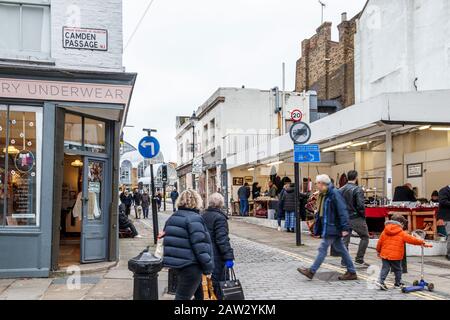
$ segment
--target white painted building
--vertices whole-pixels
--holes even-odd
[[[178,171],[180,190],[193,187],[192,175],[193,143],[194,139],[195,158],[202,159],[202,174],[195,177],[197,188],[205,199],[209,194],[218,191],[228,192],[230,181],[227,171],[228,164],[226,160],[232,156],[250,148],[265,144],[272,139],[283,134],[290,125],[290,121],[283,120],[281,114],[287,115],[289,111],[298,108],[304,111],[305,120],[309,122],[309,108],[304,109],[304,95],[298,93],[286,92],[285,97],[284,112],[276,113],[277,99],[273,90],[266,90],[239,88],[219,88],[206,102],[195,111],[198,120],[193,124],[189,116],[177,118],[177,154]],[[281,99],[279,106],[283,105]]]
[[[357,32],[355,36],[355,85],[356,103],[361,102],[384,93],[395,92],[407,92],[450,89],[450,0],[370,0],[362,13],[357,25]]]
[[[20,1],[12,0],[3,0],[0,4],[0,63],[49,66],[58,68],[103,71],[123,71],[122,61],[123,43],[122,20],[122,0],[24,0]],[[102,45],[106,39],[107,47],[102,50],[88,50],[68,49],[63,41],[63,37],[70,38],[64,27],[91,29],[105,31],[107,36],[96,33],[98,45]],[[86,36],[90,43],[94,39],[90,36]]]

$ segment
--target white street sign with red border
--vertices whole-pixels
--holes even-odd
[[[295,109],[291,111],[291,120],[295,122],[299,122],[301,121],[303,117],[303,113],[299,109]]]

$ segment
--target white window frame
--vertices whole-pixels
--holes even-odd
[[[29,6],[48,7],[48,18],[46,22],[48,23],[47,33],[48,48],[48,52],[37,51],[23,50],[22,49],[18,50],[0,50],[0,57],[8,59],[29,60],[33,60],[33,58],[39,60],[49,61],[51,58],[51,0],[24,0],[20,1],[14,0],[0,0],[0,4],[13,5],[20,5],[21,7],[25,6]],[[22,38],[22,22],[20,20],[20,37]],[[22,12],[20,14],[20,19],[22,20]],[[21,38],[20,44],[22,47],[22,40]]]

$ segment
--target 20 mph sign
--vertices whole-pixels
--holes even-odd
[[[298,109],[295,109],[291,111],[291,120],[295,122],[300,122],[302,120],[303,116],[302,112]]]

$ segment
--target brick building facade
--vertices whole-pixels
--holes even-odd
[[[356,24],[359,14],[354,17],[350,20],[347,20],[347,16],[344,12],[342,15],[342,22],[338,25],[339,35],[339,42],[331,41],[331,34],[332,22],[324,22],[317,30],[315,35],[309,39],[302,40],[302,57],[297,61],[296,74],[296,83],[295,87],[297,92],[305,90],[313,90],[317,92],[319,100],[337,100],[342,107],[347,107],[355,103],[354,76],[354,36],[356,32]]]

